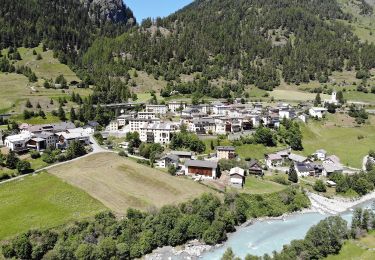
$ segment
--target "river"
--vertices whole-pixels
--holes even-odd
[[[280,251],[285,244],[289,244],[292,240],[304,238],[305,235],[311,226],[315,225],[321,220],[329,216],[328,214],[312,213],[306,213],[302,214],[297,214],[286,217],[282,220],[267,220],[256,222],[255,224],[245,227],[240,227],[236,232],[229,235],[228,239],[222,246],[202,254],[202,260],[213,260],[220,259],[228,247],[231,247],[236,255],[243,258],[248,254],[261,256],[266,253],[270,254],[274,251]],[[352,215],[352,211],[348,211],[340,215],[349,222],[350,222]],[[370,207],[373,201],[369,201],[357,206],[363,208]]]

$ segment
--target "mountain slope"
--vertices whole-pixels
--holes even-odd
[[[190,74],[200,72],[208,80],[223,77],[229,79],[237,79],[244,84],[254,84],[261,88],[270,90],[279,85],[281,77],[288,83],[301,83],[316,80],[326,82],[333,71],[352,70],[368,70],[375,66],[375,47],[360,42],[350,29],[337,20],[351,21],[352,17],[343,11],[335,0],[276,0],[198,0],[174,14],[164,19],[158,19],[154,22],[147,20],[139,28],[116,39],[98,39],[85,55],[84,64],[89,71],[99,71],[105,63],[112,69],[104,73],[114,76],[121,76],[114,67],[127,66],[146,71],[156,77],[162,76],[167,80],[177,80],[180,74]]]
[[[66,1],[54,0],[49,1],[41,0],[0,0],[0,49],[6,48],[11,46],[18,47],[22,46],[27,47],[33,47],[37,46],[42,42],[49,48],[54,50],[62,62],[74,64],[78,62],[79,50],[84,51],[89,47],[95,36],[104,35],[115,36],[126,31],[127,28],[133,25],[135,20],[130,10],[119,0],[102,1],[98,0],[85,0],[84,3],[79,0],[64,0]]]

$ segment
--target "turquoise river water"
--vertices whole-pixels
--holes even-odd
[[[266,253],[270,254],[274,251],[280,251],[285,244],[289,244],[293,239],[300,239],[304,237],[310,227],[316,224],[321,220],[329,216],[324,214],[316,213],[305,213],[303,214],[297,214],[286,217],[282,220],[266,220],[257,222],[250,226],[238,228],[238,230],[234,233],[229,235],[228,239],[223,246],[207,252],[202,255],[202,260],[213,260],[220,259],[228,247],[231,247],[236,255],[243,258],[248,254],[261,256]],[[348,211],[340,215],[349,222],[350,222],[352,215],[352,211]],[[371,206],[372,201],[368,201],[356,207],[366,208]]]

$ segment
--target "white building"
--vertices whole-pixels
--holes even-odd
[[[309,115],[315,118],[323,118],[324,115],[327,111],[327,109],[322,107],[314,107],[309,109]]]
[[[140,119],[155,119],[157,118],[155,113],[153,112],[138,112],[137,117]]]
[[[179,111],[181,112],[182,111],[186,108],[186,103],[181,101],[173,101],[168,103],[168,108],[171,112],[175,113]]]
[[[69,145],[73,142],[80,142],[86,145],[89,145],[90,143],[89,135],[89,131],[86,130],[82,128],[78,128],[76,129],[72,129],[65,132],[61,132],[56,134],[58,137],[58,142],[56,145],[57,148],[65,149],[69,147]]]
[[[146,107],[145,111],[148,112],[152,112],[156,114],[163,115],[167,113],[168,109],[168,107],[164,105],[146,105]]]
[[[320,149],[318,150],[313,154],[318,160],[323,161],[326,159],[327,151],[324,150],[324,149]]]
[[[130,132],[140,132],[140,128],[146,124],[147,123],[151,124],[152,123],[159,123],[160,121],[160,119],[148,119],[132,118],[133,119],[129,119]]]
[[[244,184],[245,173],[244,169],[237,167],[230,169],[230,181],[232,185],[240,185],[242,188],[243,182]]]
[[[339,101],[338,103],[337,96],[337,92],[335,91],[333,91],[331,95],[331,99],[324,100],[324,103],[329,104],[331,104],[338,105]]]
[[[27,144],[32,137],[32,133],[31,133],[27,131],[23,131],[22,133],[17,135],[7,136],[5,139],[5,146],[11,150],[16,152],[21,151],[27,150]]]
[[[166,144],[170,143],[171,140],[174,133],[180,130],[176,123],[162,123],[158,122],[160,123],[153,123],[151,124],[147,123],[140,127],[140,139],[142,142],[153,143]]]
[[[112,120],[109,124],[106,130],[111,131],[109,132],[114,132],[119,130],[119,124],[117,120]]]
[[[213,114],[220,115],[228,115],[230,111],[231,107],[227,105],[220,104],[218,105],[214,105],[212,110],[213,112]]]

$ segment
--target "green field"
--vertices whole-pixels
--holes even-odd
[[[49,104],[51,98],[56,100],[60,97],[69,97],[73,91],[80,94],[82,96],[87,96],[92,93],[92,89],[79,89],[71,86],[69,90],[64,90],[46,89],[42,87],[44,80],[50,80],[54,81],[56,77],[62,74],[67,79],[68,83],[79,80],[75,73],[66,65],[60,63],[57,59],[53,58],[53,52],[51,51],[42,52],[42,48],[40,46],[34,49],[20,48],[18,50],[21,55],[22,60],[15,62],[15,66],[25,65],[31,68],[31,70],[38,76],[38,82],[31,84],[25,76],[14,73],[0,73],[0,111],[1,113],[9,111],[19,113],[23,111],[26,100],[28,99],[35,105],[38,101],[45,112],[50,111],[57,108],[58,103],[56,101],[54,105]],[[37,60],[35,55],[32,54],[34,50],[42,56],[42,60]],[[3,50],[2,53],[6,54],[7,50]]]
[[[345,126],[344,123],[342,126],[338,124],[340,122],[322,122],[310,121],[307,125],[303,124],[301,128],[303,135],[304,154],[307,155],[311,154],[318,149],[325,149],[330,154],[334,154],[340,157],[342,163],[354,167],[361,168],[363,157],[368,153],[370,149],[375,149],[375,125],[372,123],[368,125],[357,127],[349,125]]]
[[[243,192],[251,194],[261,194],[277,192],[282,190],[286,188],[286,186],[270,181],[261,179],[261,178],[256,177],[252,176],[247,176],[245,184],[243,188]]]
[[[50,113],[46,113],[46,118],[39,117],[33,117],[29,119],[24,120],[23,114],[19,114],[15,116],[12,116],[11,119],[17,122],[22,123],[20,122],[25,123],[33,125],[40,124],[48,124],[60,122],[60,119],[56,116],[54,116]]]
[[[46,173],[33,176],[28,176],[23,179],[0,185],[0,216],[1,220],[0,231],[0,240],[28,230],[31,228],[39,228],[43,229],[58,226],[64,224],[70,221],[82,219],[90,217],[101,211],[106,209],[102,204],[88,195],[84,192],[62,181],[56,177]]]
[[[264,159],[264,155],[270,153],[281,150],[284,148],[282,147],[267,147],[263,145],[259,144],[245,144],[240,146],[236,147],[236,153],[242,158],[249,158],[261,160]]]

